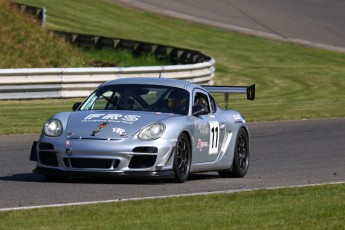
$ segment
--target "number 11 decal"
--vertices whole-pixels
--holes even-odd
[[[219,123],[217,122],[210,122],[210,145],[209,154],[218,154],[219,135]]]

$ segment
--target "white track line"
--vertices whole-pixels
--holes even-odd
[[[183,197],[203,195],[221,194],[225,194],[241,192],[249,191],[264,190],[270,190],[288,188],[314,187],[315,186],[328,185],[345,184],[345,180],[344,182],[318,183],[320,184],[310,184],[293,186],[271,187],[263,188],[245,189],[231,190],[211,192],[196,193],[184,194],[175,195],[159,196],[148,197],[134,198],[122,199],[106,200],[100,201],[80,202],[60,204],[43,205],[37,206],[16,207],[8,208],[4,208],[0,209],[0,211],[8,211],[25,210],[43,208],[59,207],[74,206],[86,205],[106,203],[124,202],[129,201],[135,201],[155,199],[159,199],[179,197]]]

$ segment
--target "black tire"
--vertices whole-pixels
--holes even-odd
[[[227,177],[240,178],[244,177],[247,173],[249,165],[250,152],[249,151],[249,140],[248,135],[244,129],[243,128],[239,130],[239,132],[237,136],[234,154],[234,156],[231,168],[229,169],[218,171],[219,175],[222,177]]]
[[[176,146],[174,157],[173,169],[175,174],[175,181],[181,183],[185,182],[188,178],[190,173],[191,163],[191,149],[189,140],[186,134],[182,133],[179,137]]]

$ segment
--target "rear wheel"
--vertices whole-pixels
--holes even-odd
[[[188,137],[185,133],[182,133],[179,137],[176,146],[174,157],[174,161],[173,168],[175,175],[175,181],[181,183],[185,182],[188,179],[190,171],[191,163],[191,149]]]
[[[239,132],[237,136],[234,154],[234,156],[231,168],[229,169],[218,171],[219,175],[222,177],[230,177],[241,178],[245,176],[248,170],[249,164],[249,155],[250,157],[249,148],[249,140],[248,135],[244,129],[243,128],[239,130]]]

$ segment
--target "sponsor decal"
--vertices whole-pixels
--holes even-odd
[[[133,124],[133,122],[138,121],[140,117],[139,115],[131,115],[113,114],[90,114],[84,118],[81,122],[101,122],[120,123]]]
[[[70,148],[70,141],[68,139],[66,142],[66,147],[67,149]]]
[[[233,115],[233,117],[235,121],[235,123],[244,123],[245,122],[241,115]]]
[[[205,123],[198,123],[197,126],[199,132],[203,135],[208,135],[209,133],[209,125],[206,121]]]
[[[108,126],[110,124],[108,122],[104,122],[98,125],[98,129],[93,131],[91,135],[91,136],[95,136],[96,133],[100,132],[100,130]]]
[[[102,123],[98,125],[98,128],[99,130],[104,128],[105,127],[109,125],[109,124],[107,121],[106,123]]]
[[[72,155],[72,150],[71,145],[69,140],[67,140],[66,143],[66,154],[68,155]]]
[[[196,148],[200,150],[201,152],[204,147],[208,147],[208,142],[206,141],[204,141],[200,139],[199,138],[197,144]]]
[[[126,129],[118,128],[112,128],[112,132],[120,135],[121,136],[125,136],[126,135],[125,130]]]
[[[95,136],[95,134],[99,132],[99,130],[94,130],[91,134],[91,136]]]

